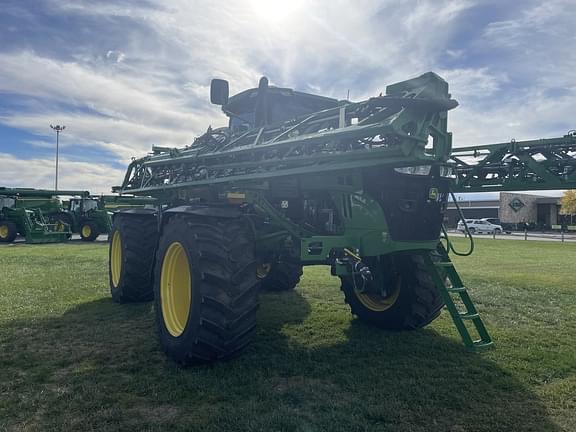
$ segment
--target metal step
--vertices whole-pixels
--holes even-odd
[[[447,251],[441,243],[438,248],[438,252],[441,258],[440,262],[434,262],[429,253],[424,254],[424,258],[431,276],[442,295],[446,306],[459,333],[466,347],[470,350],[475,352],[484,350],[493,346],[492,340],[474,304],[448,255]],[[452,295],[458,295],[465,308],[465,312],[460,312],[454,302]],[[469,328],[465,325],[464,321],[471,322],[480,339],[473,340]],[[446,278],[451,283],[447,286]]]
[[[465,292],[466,290],[467,289],[463,286],[459,287],[454,287],[446,288],[447,291],[452,293],[456,293]]]

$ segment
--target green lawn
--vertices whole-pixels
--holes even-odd
[[[151,304],[127,305],[112,304],[107,290],[107,244],[23,245],[0,247],[0,430],[49,431],[126,431],[130,430],[243,431],[576,431],[576,244],[479,239],[473,257],[454,259],[496,342],[496,350],[474,355],[465,351],[446,312],[425,330],[407,333],[386,333],[353,320],[343,300],[337,279],[329,277],[327,268],[308,268],[296,292],[262,295],[257,338],[239,359],[211,366],[181,369],[165,358],[157,342]],[[463,249],[463,238],[456,242]]]

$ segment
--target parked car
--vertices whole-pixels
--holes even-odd
[[[471,233],[487,233],[491,234],[494,233],[499,234],[503,232],[502,226],[488,222],[487,220],[479,219],[466,219],[466,224],[468,228]],[[464,222],[462,220],[458,222],[457,229],[458,231],[465,232]]]
[[[511,233],[514,229],[514,224],[508,223],[501,223],[500,219],[498,218],[483,218],[480,220],[484,220],[492,224],[501,226],[503,231],[507,234],[511,234]]]

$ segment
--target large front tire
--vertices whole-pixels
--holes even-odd
[[[222,219],[183,215],[174,215],[168,221],[162,232],[156,258],[154,285],[156,318],[161,345],[168,356],[180,364],[207,362],[233,357],[249,344],[255,332],[259,284],[256,274],[253,236],[249,226],[243,219]]]
[[[351,312],[361,320],[388,330],[414,330],[425,326],[438,317],[444,304],[442,297],[427,270],[422,255],[414,254],[395,254],[390,256],[374,258],[369,264],[375,278],[373,283],[377,285],[376,289],[362,291],[362,278],[341,277],[342,284],[341,288],[344,292],[346,301],[350,306]]]
[[[109,279],[111,294],[114,301],[119,303],[140,302],[149,301],[153,299],[152,275],[155,248],[157,243],[157,224],[155,214],[120,214],[115,215],[113,226],[109,238]]]

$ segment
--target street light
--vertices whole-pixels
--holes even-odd
[[[54,126],[50,125],[51,128],[56,131],[57,136],[56,149],[56,157],[55,178],[55,191],[58,191],[58,168],[59,148],[59,134],[67,127],[63,125],[62,126],[58,125]]]

